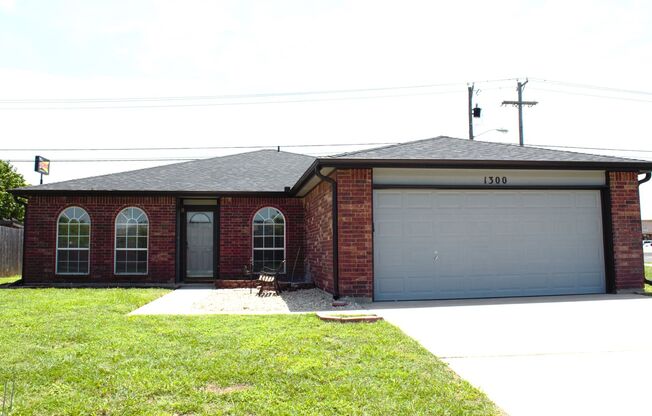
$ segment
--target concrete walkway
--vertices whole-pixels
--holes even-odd
[[[153,301],[130,313],[130,315],[196,315],[219,314],[279,314],[317,312],[346,311],[361,309],[354,301],[345,306],[336,308],[332,306],[332,295],[317,289],[305,289],[294,291],[283,291],[279,296],[271,292],[266,292],[261,296],[257,296],[258,289],[216,289],[211,286],[187,286],[171,292]]]
[[[400,328],[450,365],[460,376],[487,393],[494,402],[512,416],[527,415],[652,415],[648,399],[652,383],[652,298],[636,295],[593,295],[486,300],[374,303],[365,306]]]
[[[196,302],[200,302],[208,297],[215,288],[211,286],[197,286],[193,287],[186,287],[172,291],[161,297],[154,300],[131,312],[129,315],[164,315],[168,314],[181,315],[195,315],[201,313],[193,306]]]

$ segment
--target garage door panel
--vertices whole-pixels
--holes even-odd
[[[376,222],[375,229],[375,234],[382,238],[394,238],[401,237],[403,233],[403,228],[402,221],[398,220],[390,221],[392,220],[385,220]]]
[[[540,209],[540,207],[545,206],[545,202],[546,198],[544,193],[540,192],[530,192],[522,194],[522,207],[527,208]]]
[[[601,201],[599,193],[581,193],[576,195],[576,207],[583,208],[599,208],[601,204]]]
[[[412,191],[404,193],[403,202],[403,206],[406,208],[432,208],[433,203],[432,201],[433,197],[431,192],[420,192]]]
[[[427,237],[432,236],[433,232],[433,225],[432,220],[427,220],[425,219],[416,221],[412,220],[408,220],[404,222],[404,232],[407,236],[416,237]]]
[[[437,208],[457,208],[461,207],[465,205],[465,195],[461,192],[444,192],[446,191],[433,194],[433,199]]]
[[[487,193],[466,193],[466,198],[464,206],[470,208],[489,208],[493,206],[495,202],[494,201],[494,195]]]
[[[506,208],[517,208],[522,206],[522,199],[521,194],[512,192],[495,192],[494,208],[495,207],[499,209]]]
[[[408,278],[405,280],[406,286],[406,291],[411,293],[428,292],[432,292],[434,288],[433,287],[433,279],[426,277],[416,278]]]
[[[404,256],[402,252],[403,248],[395,243],[392,244],[391,240],[385,240],[374,245],[375,256],[374,254],[374,265],[378,268],[377,272],[383,273],[389,268],[399,268],[403,267],[404,260]]]
[[[596,281],[601,277],[601,271],[596,270],[592,272],[579,272],[575,274],[578,288],[585,287],[589,288],[593,287],[597,290],[601,288],[601,285],[596,285]]]
[[[386,278],[377,282],[377,287],[380,294],[380,298],[390,299],[404,293],[405,292],[404,283],[404,279],[398,278]]]
[[[378,209],[389,208],[402,208],[402,192],[394,192],[388,191],[380,194],[375,195],[374,202]]]
[[[376,299],[432,299],[563,294],[574,293],[603,293],[605,289],[602,237],[601,202],[598,191],[465,191],[437,190],[412,191],[379,190],[374,193],[374,261],[375,275],[374,294]]]
[[[571,289],[577,287],[577,272],[570,273],[560,272],[552,272],[548,277],[548,281],[549,285],[559,288],[566,289]]]

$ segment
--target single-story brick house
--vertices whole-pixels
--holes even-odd
[[[242,277],[243,266],[253,263],[254,270],[285,260],[285,277],[307,281],[337,296],[354,296],[384,300],[462,298],[622,292],[643,288],[639,175],[652,171],[652,162],[512,145],[439,137],[323,158],[266,150],[17,189],[12,192],[28,198],[25,232],[24,283],[31,285],[172,285],[209,280],[223,286]]]

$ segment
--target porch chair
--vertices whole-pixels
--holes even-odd
[[[281,291],[280,286],[278,279],[278,276],[281,272],[285,264],[285,259],[274,269],[264,267],[259,275],[258,282],[260,286],[258,296],[261,296],[265,290],[274,290],[276,294],[280,294]]]
[[[251,294],[257,280],[254,276],[256,275],[253,272],[253,260],[251,260],[250,263],[243,266],[243,275],[245,279],[249,281],[248,284],[250,290],[250,294]]]

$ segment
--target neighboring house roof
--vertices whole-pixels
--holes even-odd
[[[27,187],[17,189],[17,194],[26,194],[44,191],[112,191],[145,192],[210,193],[284,192],[284,188],[292,186],[314,161],[315,157],[274,150],[261,150],[252,152],[172,164],[150,168]]]
[[[552,169],[600,169],[652,171],[652,161],[648,161],[507,144],[468,140],[441,136],[433,138],[347,153],[319,159],[310,156],[274,150],[265,150],[174,164],[151,168],[16,189],[13,193],[27,195],[43,192],[61,193],[74,192],[144,192],[186,194],[235,193],[283,193],[287,186],[295,192],[314,179],[314,167],[438,167]]]

